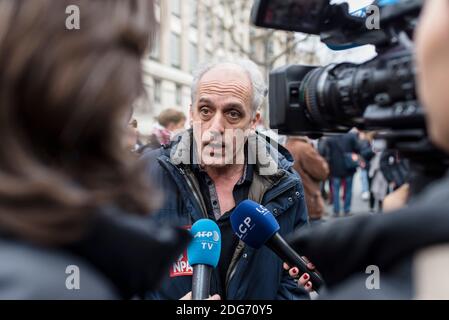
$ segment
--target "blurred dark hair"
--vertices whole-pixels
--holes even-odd
[[[0,0],[0,229],[2,233],[43,244],[64,244],[79,238],[93,213],[99,209],[111,205],[135,213],[145,214],[151,210],[150,193],[141,170],[132,156],[123,149],[122,141],[128,124],[127,119],[133,104],[144,92],[141,61],[149,46],[155,27],[153,0]],[[79,30],[67,30],[66,25],[66,7],[75,4],[80,8],[81,22]]]

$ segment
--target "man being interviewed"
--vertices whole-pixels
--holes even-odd
[[[190,113],[192,128],[180,135],[168,146],[145,154],[142,159],[147,162],[149,179],[164,192],[165,200],[161,208],[152,218],[167,223],[188,228],[199,219],[208,218],[217,222],[222,234],[222,249],[219,263],[212,276],[211,285],[211,294],[218,293],[224,299],[240,300],[247,299],[303,299],[309,297],[307,293],[311,288],[307,274],[300,280],[307,288],[298,288],[282,267],[282,261],[266,248],[254,250],[244,245],[231,230],[230,217],[235,207],[243,200],[250,199],[262,204],[274,213],[281,227],[280,234],[287,234],[307,224],[307,213],[302,182],[293,168],[293,160],[287,150],[256,132],[255,127],[260,115],[259,110],[265,98],[267,90],[262,74],[253,62],[243,61],[212,64],[202,67],[195,75],[192,86],[192,103]],[[149,299],[179,299],[191,291],[192,269],[188,265],[186,255],[182,255],[177,263],[169,270],[160,290],[148,294]]]

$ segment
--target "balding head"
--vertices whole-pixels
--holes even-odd
[[[207,64],[199,68],[195,73],[191,89],[192,97],[192,104],[196,103],[199,85],[205,75],[213,71],[213,73],[208,75],[208,79],[215,77],[216,80],[226,77],[229,79],[232,75],[235,80],[237,73],[239,77],[247,78],[249,81],[251,89],[251,103],[252,115],[255,115],[262,105],[267,94],[267,86],[264,80],[264,78],[257,65],[251,61],[243,59],[242,60]],[[219,75],[220,73],[224,76],[223,77]],[[241,75],[243,71],[245,75]]]

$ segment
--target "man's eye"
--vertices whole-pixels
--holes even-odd
[[[210,110],[207,108],[201,108],[200,111],[201,114],[204,115],[208,115],[210,114]]]
[[[239,119],[241,116],[240,112],[236,111],[231,111],[227,114],[231,117],[229,118],[235,119]]]

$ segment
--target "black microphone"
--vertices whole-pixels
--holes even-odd
[[[292,267],[297,267],[303,273],[308,273],[314,289],[317,290],[324,284],[322,277],[317,271],[310,270],[307,266],[307,262],[296,252],[290,247],[286,241],[282,238],[278,232],[280,227],[277,221],[271,212],[260,204],[250,200],[245,200],[236,208],[231,216],[231,224],[234,231],[241,240],[251,247],[257,249],[265,245],[272,250],[275,254]]]
[[[191,235],[193,236],[193,240],[188,248],[187,255],[189,264],[193,267],[192,284],[192,300],[203,300],[209,298],[210,292],[210,284],[212,269],[216,267],[219,261],[221,250],[221,235],[219,227],[214,221],[207,219],[200,219],[191,227]]]

